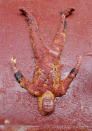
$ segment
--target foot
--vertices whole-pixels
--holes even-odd
[[[27,11],[22,8],[19,8],[20,13],[21,11],[21,15],[22,15],[27,19],[25,19],[28,25],[29,26],[33,24],[35,28],[36,32],[38,29],[38,25],[35,17],[34,16],[34,15],[31,11],[30,15],[28,12],[25,12]]]
[[[76,10],[73,8],[68,8],[68,9],[60,13],[61,15],[67,17],[72,14],[73,10],[74,11]]]
[[[21,11],[21,15],[22,15],[27,19],[25,19],[28,25],[36,23],[36,20],[32,12],[31,12],[29,16],[28,12],[26,12],[23,8],[19,8],[20,13]]]
[[[20,14],[26,17],[28,17],[28,13],[22,8],[19,8],[19,11],[22,13]]]
[[[32,20],[28,13],[29,12],[26,12],[23,8],[19,8],[20,13],[21,11],[21,15],[22,15],[27,19],[25,19],[28,24],[28,25],[32,24]]]

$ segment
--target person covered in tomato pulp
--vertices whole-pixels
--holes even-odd
[[[17,69],[16,64],[16,59],[12,58],[11,59],[11,65],[14,72],[14,75],[16,79],[22,88],[24,88],[32,95],[37,97],[38,99],[38,104],[39,110],[42,115],[46,115],[50,114],[54,111],[55,107],[55,103],[54,102],[55,98],[66,94],[68,88],[71,83],[76,76],[79,70],[79,68],[81,64],[82,57],[80,56],[77,57],[77,63],[73,69],[71,71],[67,77],[63,80],[61,80],[61,58],[64,45],[65,41],[66,33],[66,20],[68,16],[70,16],[75,9],[71,8],[68,9],[60,13],[60,23],[58,27],[57,32],[52,43],[51,43],[50,47],[48,47],[42,43],[41,39],[39,37],[39,29],[37,21],[33,13],[28,13],[22,8],[19,9],[19,10],[22,16],[24,16],[29,29],[31,44],[34,53],[36,66],[35,65],[35,69],[33,77],[33,81],[31,82],[25,78],[23,74]],[[38,43],[40,43],[40,47],[39,45]]]

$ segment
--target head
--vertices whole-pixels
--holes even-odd
[[[54,107],[55,107],[54,101],[51,96],[48,95],[44,97],[42,101],[42,107],[44,112],[46,113],[50,113],[54,111]]]

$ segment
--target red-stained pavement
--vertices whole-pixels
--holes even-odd
[[[0,0],[0,131],[6,130],[7,131],[14,131],[21,130],[25,131],[29,130],[36,131],[48,131],[56,131],[60,130],[69,131],[92,131],[92,41],[92,7],[92,0]],[[82,55],[83,57],[82,66],[81,64],[80,70],[77,76],[71,85],[71,86],[67,93],[62,97],[56,98],[56,108],[54,113],[49,116],[41,116],[38,110],[37,105],[37,99],[31,96],[26,90],[21,88],[14,78],[12,70],[11,70],[9,62],[12,56],[16,57],[17,61],[17,65],[18,67],[28,79],[32,80],[33,74],[35,67],[34,57],[32,49],[29,38],[29,34],[27,25],[25,22],[24,18],[19,15],[18,8],[23,7],[29,12],[33,12],[35,15],[39,24],[40,31],[41,37],[45,44],[49,46],[53,39],[57,29],[57,25],[59,24],[59,12],[69,7],[74,7],[76,11],[74,14],[67,19],[67,36],[65,46],[63,52],[62,63],[64,66],[62,70],[61,69],[62,80],[68,73],[74,67],[76,63],[76,55]]]

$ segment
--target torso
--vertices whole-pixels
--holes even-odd
[[[47,55],[46,58],[43,59],[42,62],[38,63],[40,62],[36,61],[36,67],[34,75],[34,81],[35,85],[37,88],[41,93],[42,94],[48,90],[52,92],[55,96],[59,96],[58,91],[60,91],[61,87],[60,88],[61,84],[61,80],[60,67],[60,62],[58,58],[56,62],[56,60],[54,61],[53,57],[50,58],[49,56],[49,59]]]

